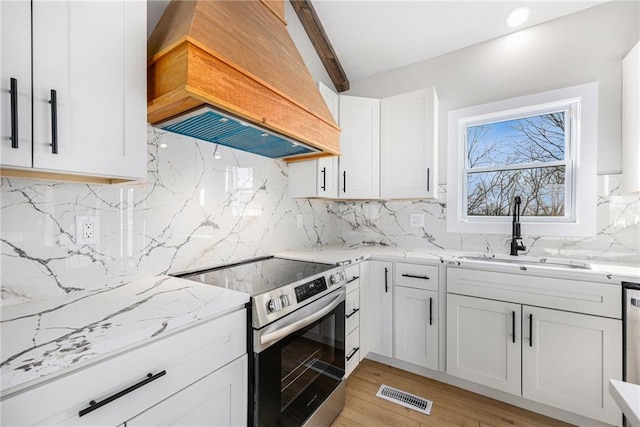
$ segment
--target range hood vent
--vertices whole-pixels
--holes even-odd
[[[175,133],[234,148],[270,158],[284,158],[317,152],[318,150],[269,131],[264,130],[258,127],[218,111],[207,105],[173,119],[160,123],[157,127]]]
[[[174,132],[269,157],[295,160],[339,155],[339,129],[286,29],[284,18],[284,0],[203,0],[199,1],[172,0],[148,40],[148,121],[153,125]]]

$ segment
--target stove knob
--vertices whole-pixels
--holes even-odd
[[[286,294],[282,294],[280,298],[281,302],[283,307],[286,307],[290,305],[290,300],[288,295]]]
[[[330,280],[331,284],[335,284],[341,282],[339,281],[343,280],[343,277],[342,273],[336,273],[330,276]]]
[[[282,302],[280,298],[274,298],[270,300],[268,304],[268,308],[270,312],[277,312],[281,310],[282,310]]]

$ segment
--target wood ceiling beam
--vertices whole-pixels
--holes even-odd
[[[337,91],[342,92],[349,90],[350,85],[347,77],[315,10],[310,0],[289,0],[293,7],[322,62],[330,77]]]

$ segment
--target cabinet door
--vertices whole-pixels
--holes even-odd
[[[381,164],[380,168],[381,186],[380,192],[383,199],[396,198],[437,198],[438,130],[438,99],[434,88],[429,88],[381,100]]]
[[[339,197],[349,199],[379,199],[380,191],[379,171],[380,167],[380,100],[374,99],[346,96],[340,96],[340,122],[341,130],[340,147],[341,155],[339,161]]]
[[[395,291],[395,317],[394,321],[395,329],[395,358],[409,362],[428,368],[438,370],[438,292],[396,286]]]
[[[447,373],[465,379],[516,395],[521,395],[521,305],[452,294],[447,294]]]
[[[369,316],[367,327],[369,340],[369,348],[371,352],[390,357],[392,357],[393,353],[392,341],[393,329],[392,306],[393,302],[392,293],[392,262],[370,261],[369,304],[368,308]]]
[[[627,55],[623,60],[623,71],[622,114],[622,135],[623,189],[625,193],[637,192],[640,191],[640,170],[638,166],[640,163],[640,41]]]
[[[297,198],[319,197],[322,198],[337,198],[338,194],[338,157],[329,157],[315,160],[311,160],[299,162],[292,162],[288,164],[289,172],[289,191],[290,197]],[[321,82],[318,83],[319,90],[330,111],[337,123],[339,120],[339,95],[333,91]]]
[[[130,420],[126,422],[126,427],[148,426],[245,426],[247,422],[247,356],[245,355],[175,394]]]
[[[621,413],[608,392],[609,378],[622,379],[622,321],[618,320],[542,308],[523,306],[523,374],[522,393],[523,397],[579,414],[611,424],[619,425],[621,421]]]
[[[33,0],[33,7],[33,164],[34,168],[79,174],[136,178],[146,178],[146,3],[142,1],[57,1]],[[54,135],[57,136],[57,155],[54,145]],[[53,102],[52,90],[57,102]]]
[[[31,168],[31,63],[31,5],[30,0],[0,1],[0,143],[0,163],[4,166]],[[16,91],[12,94],[12,82]]]
[[[360,360],[363,360],[368,354],[370,350],[369,325],[370,307],[370,261],[365,261],[360,263],[359,268],[359,281],[360,303],[360,322],[359,326],[360,334]]]

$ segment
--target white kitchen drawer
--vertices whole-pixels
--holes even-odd
[[[356,289],[360,287],[360,268],[359,263],[358,265],[354,265],[346,267],[345,270],[347,281],[347,293],[349,293]]]
[[[360,330],[361,329],[357,328],[349,334],[346,339],[346,343],[345,356],[348,360],[346,360],[346,375],[348,376],[358,364],[360,360]]]
[[[461,268],[447,268],[447,292],[478,297],[518,303],[608,317],[621,319],[621,285],[548,277],[543,277]]]
[[[246,353],[246,311],[240,310],[230,314],[164,337],[97,363],[76,370],[31,389],[4,398],[1,403],[3,425],[117,425],[138,414],[222,366]],[[90,401],[101,401],[140,382],[150,374],[156,375],[166,370],[165,375],[81,417],[78,412],[88,407]]]
[[[355,290],[347,294],[346,301],[345,315],[346,317],[346,334],[348,334],[352,331],[359,326],[360,312],[360,304],[359,289],[355,289]]]
[[[395,268],[395,285],[420,289],[438,291],[438,266],[403,263],[396,263]]]

